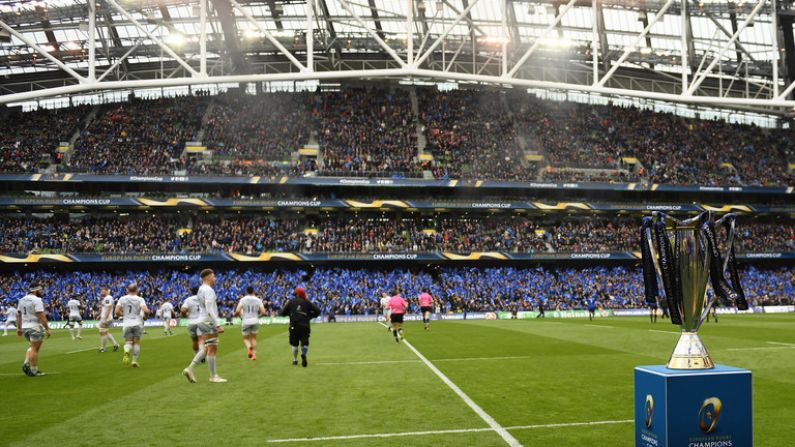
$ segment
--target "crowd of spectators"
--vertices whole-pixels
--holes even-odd
[[[760,223],[746,226],[741,223],[738,226],[738,236],[737,234],[738,245],[736,245],[738,251],[795,251],[795,226],[791,225],[773,224]]]
[[[177,218],[143,215],[132,219],[124,217],[101,217],[70,220],[63,216],[54,217],[43,219],[12,216],[3,216],[0,220],[3,229],[0,233],[0,253],[86,253],[90,252],[127,254],[132,253],[165,253],[182,251],[181,239],[178,234]]]
[[[306,93],[282,93],[263,94],[258,96],[231,94],[224,94],[216,97],[212,110],[205,124],[204,144],[213,152],[213,157],[230,158],[237,167],[263,165],[262,161],[290,161],[291,153],[303,147],[309,140],[311,130],[318,127],[309,111],[313,95]]]
[[[49,158],[49,162],[57,162],[57,149],[60,143],[64,142],[68,143],[73,135],[81,128],[90,108],[85,106],[51,110],[44,109],[33,112],[24,113],[20,112],[10,112],[4,115],[0,114],[0,172],[9,173],[32,173],[37,172],[43,160]]]
[[[757,185],[778,185],[792,183],[795,175],[788,171],[787,161],[795,157],[793,150],[795,135],[790,129],[765,129],[755,126],[729,123],[721,120],[703,120],[630,107],[590,105],[532,99],[524,95],[513,97],[512,104],[518,127],[527,140],[530,148],[545,153],[554,167],[603,168],[617,168],[622,157],[636,157],[644,167],[644,176],[656,183],[721,185],[732,184]]]
[[[128,102],[105,105],[101,107],[75,143],[68,165],[60,168],[66,172],[82,172],[102,174],[136,174],[140,175],[173,174],[175,170],[184,170],[187,160],[182,153],[186,143],[195,140],[201,127],[201,122],[210,98],[187,96],[152,100],[132,99]]]
[[[418,89],[420,117],[427,143],[425,150],[434,154],[434,162],[429,168],[436,178],[492,179],[505,180],[535,180],[538,172],[523,166],[523,153],[516,135],[514,123],[505,106],[499,93],[470,90],[458,90],[442,92],[432,88]]]
[[[310,271],[294,270],[266,272],[259,270],[233,270],[217,272],[216,290],[221,315],[227,317],[250,284],[269,310],[278,310],[289,300],[295,287],[304,286],[310,299],[320,306],[325,314],[374,314],[380,312],[379,301],[383,293],[398,293],[411,300],[411,312],[419,311],[418,296],[422,289],[428,289],[439,302],[439,311],[446,313],[482,311],[537,310],[541,305],[547,310],[584,309],[586,300],[593,299],[604,309],[645,308],[642,275],[639,270],[622,267],[560,268],[470,268],[444,267],[435,271],[391,270],[360,270],[337,268],[323,268]],[[134,281],[139,287],[139,293],[153,309],[168,301],[177,306],[190,295],[189,288],[198,284],[198,274],[194,272],[160,270],[111,272],[107,271],[72,272],[33,271],[0,274],[0,303],[7,305],[13,304],[26,293],[33,282],[42,286],[49,319],[60,320],[66,316],[65,302],[74,297],[85,303],[85,318],[95,318],[98,312],[100,287],[107,285],[116,298],[125,294],[125,287]],[[740,271],[745,292],[752,306],[792,304],[795,293],[795,270],[785,268],[765,270],[748,267]]]
[[[375,253],[440,252],[468,253],[473,251],[532,252],[614,252],[639,250],[639,219],[573,218],[557,221],[539,217],[507,216],[408,217],[331,214],[316,216],[289,215],[277,216],[186,214],[159,215],[143,214],[115,215],[80,217],[71,220],[65,215],[43,218],[12,215],[0,218],[4,230],[0,235],[0,253],[114,253],[121,254],[234,252],[251,254],[271,251],[311,253]],[[795,251],[795,225],[788,223],[739,222],[736,251]]]
[[[127,102],[99,106],[92,118],[90,106],[5,115],[0,124],[0,172],[34,172],[45,155],[51,155],[59,143],[80,132],[67,163],[59,166],[60,171],[111,174],[164,174],[269,175],[394,176],[530,181],[648,181],[668,184],[735,185],[781,185],[795,183],[795,174],[788,165],[795,157],[795,129],[769,129],[717,120],[704,120],[616,105],[591,105],[541,100],[525,94],[463,89],[446,91],[430,88],[417,88],[417,110],[413,109],[410,90],[402,88],[349,88],[308,93],[267,93],[254,96],[232,93],[146,100],[132,98]],[[199,161],[183,155],[184,144],[201,137],[214,156]],[[291,154],[310,141],[318,143],[321,152],[317,160],[296,163]],[[551,167],[545,170],[524,160],[525,152],[544,155]],[[643,167],[623,163],[624,156],[638,160]],[[419,159],[419,151],[433,155],[433,160]],[[419,147],[419,134],[424,137],[425,147]],[[581,170],[604,169],[596,173]]]
[[[322,152],[323,160],[321,174],[334,175],[338,173],[368,176],[372,173],[419,173],[419,167],[415,160],[417,153],[416,118],[413,113],[409,93],[405,90],[390,91],[377,88],[372,90],[360,89],[345,89],[338,92],[326,92],[315,97],[312,113],[319,119],[318,141]]]
[[[516,121],[516,128],[525,138],[530,149],[544,153],[553,167],[563,166],[578,168],[615,168],[617,161],[622,155],[623,147],[615,142],[620,136],[619,123],[614,123],[605,112],[606,108],[574,103],[563,103],[539,100],[525,96],[512,97],[512,107]]]

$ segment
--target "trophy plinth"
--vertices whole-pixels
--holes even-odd
[[[683,331],[675,348],[668,362],[667,367],[671,369],[699,370],[708,369],[712,369],[715,365],[710,356],[706,348],[696,332]]]

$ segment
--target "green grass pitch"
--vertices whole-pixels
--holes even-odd
[[[316,446],[505,446],[505,441],[405,345],[397,345],[381,325],[374,323],[314,325],[309,368],[292,367],[285,326],[262,326],[257,362],[247,360],[238,327],[228,327],[220,342],[219,372],[230,383],[210,385],[206,366],[197,367],[198,384],[190,384],[179,374],[193,355],[185,328],[177,328],[175,336],[164,337],[159,328],[150,328],[143,341],[140,370],[121,366],[121,352],[99,354],[97,330],[84,330],[82,341],[72,341],[65,330],[58,330],[44,345],[39,365],[51,376],[28,378],[19,370],[26,343],[16,336],[0,337],[0,445],[59,445],[68,446],[127,445],[186,445],[197,446],[254,445]],[[665,363],[676,341],[676,327],[665,322],[652,325],[643,318],[607,318],[592,322],[584,320],[433,322],[431,332],[424,332],[419,322],[406,324],[407,340],[480,407],[525,446],[633,446],[633,366]],[[795,426],[795,315],[755,315],[751,316],[722,316],[719,324],[705,324],[700,333],[716,362],[753,370],[755,446],[792,446]],[[388,434],[433,431],[423,435],[394,436]],[[349,438],[300,441],[296,438],[338,437]],[[602,421],[602,425],[558,425]],[[386,434],[382,437],[355,436]]]

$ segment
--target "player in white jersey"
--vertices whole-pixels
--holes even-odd
[[[131,363],[134,368],[139,367],[138,360],[140,352],[140,339],[143,333],[144,319],[149,315],[149,310],[143,298],[137,295],[138,287],[134,282],[127,287],[128,294],[120,298],[116,304],[115,313],[116,317],[123,316],[123,334],[126,341],[124,348],[123,364],[127,365]]]
[[[109,331],[113,321],[114,305],[114,298],[109,293],[109,286],[101,286],[100,313],[98,326],[101,339],[101,347],[98,352],[106,352],[106,345],[109,340],[112,343],[114,352],[118,350],[119,346],[112,334]]]
[[[8,328],[11,324],[16,328],[18,327],[17,320],[17,309],[13,305],[9,305],[5,310],[4,313],[6,315],[6,319],[4,323],[3,336],[7,336]]]
[[[381,304],[384,319],[384,323],[387,324],[387,332],[391,332],[391,327],[389,327],[390,315],[390,310],[388,306],[389,301],[391,297],[385,292],[383,292],[380,301],[380,306]]]
[[[174,335],[171,327],[171,321],[173,317],[174,309],[173,305],[167,301],[160,305],[158,312],[158,316],[163,320],[164,330],[164,335]]]
[[[73,341],[75,338],[82,340],[81,334],[82,326],[82,317],[81,313],[83,306],[76,298],[73,298],[67,302],[67,308],[69,312],[67,326]],[[77,337],[75,337],[74,332],[74,327],[76,323],[78,327],[77,332]]]
[[[205,362],[206,351],[202,348],[200,351],[199,337],[197,331],[198,324],[201,320],[201,313],[197,295],[198,291],[198,287],[192,287],[191,290],[192,295],[184,301],[180,309],[181,314],[187,317],[188,321],[188,333],[191,338],[193,351],[195,356],[201,351],[201,362]]]
[[[247,348],[248,356],[251,360],[256,360],[257,334],[260,327],[259,317],[266,314],[266,310],[262,301],[254,295],[254,288],[251,286],[247,286],[247,295],[240,299],[235,311],[235,315],[240,317],[242,320],[241,328],[244,344]]]
[[[228,382],[217,374],[216,365],[216,358],[218,339],[218,335],[225,331],[220,323],[217,305],[217,297],[213,288],[216,282],[215,273],[210,269],[204,269],[200,274],[202,282],[197,294],[200,310],[200,321],[197,326],[197,332],[200,343],[200,349],[188,367],[183,370],[183,375],[192,383],[196,383],[194,368],[206,355],[206,359],[210,373],[210,383],[223,383]]]
[[[30,345],[26,352],[25,358],[22,369],[25,374],[32,377],[47,375],[38,369],[38,362],[39,352],[44,338],[50,338],[50,329],[44,311],[44,306],[41,297],[42,291],[41,287],[37,285],[33,285],[30,290],[29,294],[20,299],[17,305],[17,320],[21,323],[17,328],[17,335],[20,336],[24,335]]]

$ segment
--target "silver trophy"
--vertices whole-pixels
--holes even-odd
[[[743,310],[749,308],[741,288],[734,255],[735,215],[729,214],[714,222],[710,213],[705,212],[693,218],[681,221],[663,213],[655,212],[651,218],[644,218],[641,233],[641,243],[646,301],[650,304],[656,303],[658,298],[665,299],[668,305],[672,323],[680,325],[681,335],[667,365],[671,369],[708,369],[714,367],[714,363],[697,333],[699,328],[717,301],[736,303],[737,307]],[[722,256],[717,242],[716,227],[726,230],[726,255]],[[713,291],[711,298],[707,299],[707,284],[711,280]],[[728,268],[730,274],[731,286],[724,276]]]

